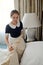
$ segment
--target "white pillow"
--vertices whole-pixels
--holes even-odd
[[[32,42],[28,43],[25,51],[21,60],[21,61],[20,65],[43,65],[43,42]]]

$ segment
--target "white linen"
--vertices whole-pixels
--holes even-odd
[[[27,46],[22,58],[21,61],[20,65],[43,65],[43,41],[39,41],[37,42],[33,42],[27,43]]]
[[[9,52],[8,49],[4,50],[6,49],[2,50],[4,49],[0,49],[0,65],[19,65],[18,58],[17,54],[15,50],[13,52]]]

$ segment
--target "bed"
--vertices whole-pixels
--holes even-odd
[[[26,48],[23,55],[21,59],[21,61],[20,65],[43,65],[43,41],[34,41],[36,42],[32,42],[26,43]],[[15,59],[14,64],[13,64],[11,59],[11,63],[10,60],[11,58],[12,60],[12,56],[8,51],[7,49],[2,49],[4,50],[0,49],[0,65],[15,65],[19,65],[17,56],[16,52],[14,53],[15,55],[13,58]]]
[[[20,65],[43,65],[43,41],[39,41],[35,42],[31,42],[26,44],[27,46],[22,57]]]

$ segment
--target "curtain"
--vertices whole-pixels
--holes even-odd
[[[14,0],[15,8],[16,9],[20,12],[20,18],[22,19],[24,14],[27,12],[31,12],[31,6],[30,8],[31,4],[30,2],[32,1],[28,0]]]
[[[35,12],[39,18],[41,22],[41,10],[42,12],[41,6],[41,2],[42,4],[41,0],[14,0],[15,8],[16,9],[20,12],[20,17],[22,21],[22,19],[24,14],[28,12],[28,13],[31,12],[29,13]],[[39,41],[41,37],[39,36],[41,36],[41,32],[38,31],[41,31],[41,28],[37,28],[36,32],[36,36]]]
[[[36,8],[35,6],[35,12],[36,12],[38,17],[41,23],[42,11],[42,1],[40,0],[35,0],[35,4]],[[37,28],[36,32],[37,34],[36,33],[38,40],[41,40],[42,38],[42,27],[38,27],[40,28]]]

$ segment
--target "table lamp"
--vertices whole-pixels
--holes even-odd
[[[41,22],[39,20],[37,15],[35,14],[37,13],[25,13],[23,19],[22,18],[23,27],[28,30],[26,30],[27,37],[27,41],[31,41],[35,40],[35,29],[41,26]]]

